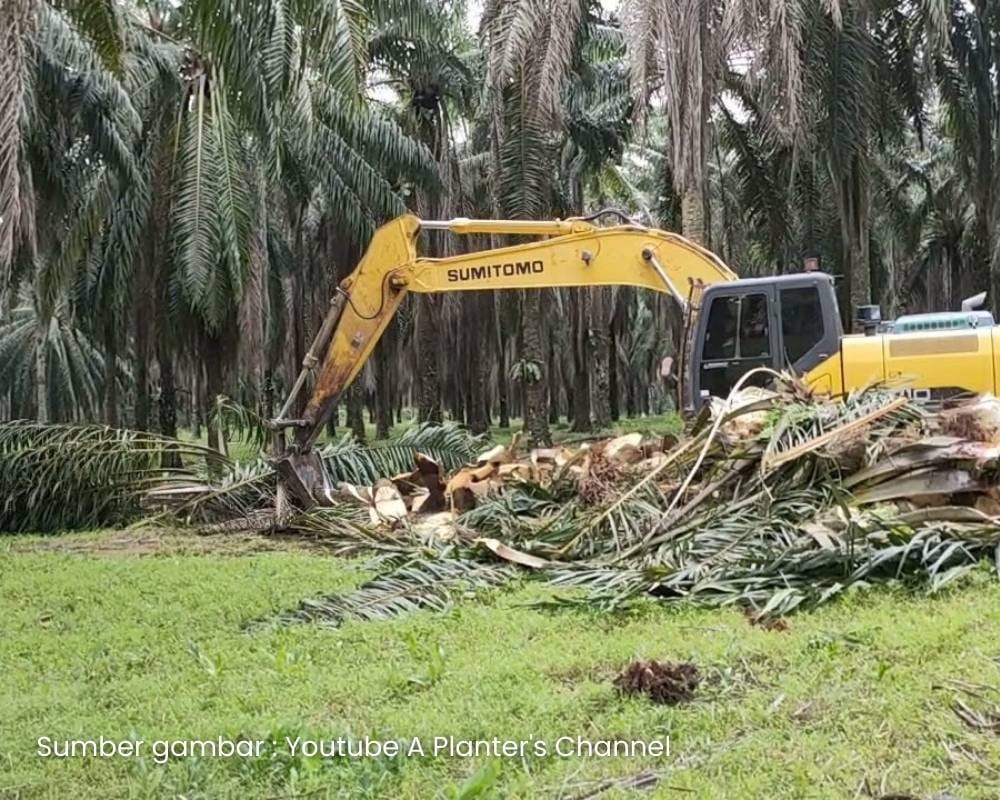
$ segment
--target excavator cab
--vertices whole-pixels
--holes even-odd
[[[832,278],[825,273],[811,272],[777,277],[740,280],[712,285],[705,289],[693,329],[687,405],[698,407],[709,396],[725,397],[744,374],[759,366],[803,375],[838,351],[843,332]],[[770,377],[763,373],[750,379],[750,383],[766,383]]]

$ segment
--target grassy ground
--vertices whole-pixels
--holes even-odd
[[[424,613],[391,622],[349,625],[337,631],[305,626],[244,632],[245,623],[293,606],[301,597],[352,586],[364,574],[359,564],[250,537],[214,540],[183,535],[107,533],[44,539],[13,536],[0,541],[0,797],[267,797],[504,798],[589,797],[602,780],[656,770],[660,783],[637,796],[671,798],[848,798],[907,792],[922,798],[944,791],[964,800],[1000,798],[1000,736],[967,728],[949,708],[957,698],[980,710],[1000,700],[1000,585],[984,571],[959,589],[933,599],[893,589],[863,594],[791,620],[789,631],[771,632],[750,626],[738,612],[653,607],[623,617],[540,611],[526,606],[548,593],[537,586],[465,603],[446,615]],[[453,736],[465,739],[671,738],[671,754],[660,758],[479,758],[311,759],[288,756],[283,737],[333,738],[345,734],[383,738]],[[159,767],[148,750],[138,758],[43,759],[36,754],[37,737],[93,739],[99,736],[146,741],[246,737],[279,742],[273,753],[250,759],[177,758]],[[618,696],[610,683],[618,668],[636,656],[694,661],[706,677],[694,703],[670,708]],[[633,796],[613,788],[600,798]]]

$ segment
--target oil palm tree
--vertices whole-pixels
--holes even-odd
[[[274,257],[291,249],[286,198],[295,193],[294,206],[324,210],[337,236],[361,246],[377,223],[404,210],[403,193],[415,182],[433,183],[436,175],[429,153],[367,99],[368,41],[380,20],[392,19],[395,26],[421,23],[405,1],[384,0],[376,13],[355,3],[286,4],[278,0],[268,4],[196,2],[122,10],[116,4],[79,3],[64,12],[44,3],[21,4],[22,20],[8,36],[31,51],[18,70],[4,74],[17,95],[4,108],[4,154],[4,160],[5,180],[3,224],[5,291],[14,261],[31,262],[18,280],[36,271],[40,331],[58,302],[79,309],[70,316],[91,330],[113,365],[129,348],[118,344],[134,332],[140,364],[156,339],[161,380],[169,379],[184,352],[196,374],[207,351],[205,383],[210,395],[222,391],[226,362],[235,358],[235,328],[242,323],[258,342],[269,322],[264,316],[283,307],[263,293],[289,261]],[[14,243],[31,242],[33,212],[43,194],[47,240],[59,243],[38,255]],[[109,409],[118,409],[117,381],[106,382]],[[43,174],[37,170],[57,159],[75,168]],[[299,263],[292,279],[309,285],[312,270]],[[292,318],[308,320],[315,310],[310,306]],[[103,28],[93,21],[106,11]]]
[[[29,309],[37,329],[32,337],[8,339],[6,346],[18,341],[33,350],[33,407],[39,419],[50,418],[51,385],[72,386],[73,376],[87,373],[87,359],[80,348],[67,347],[59,350],[60,358],[50,364],[51,348],[44,345],[60,332],[67,333],[66,342],[78,338],[65,327],[79,325],[79,316],[67,309],[73,275],[59,253],[66,246],[76,198],[101,181],[100,175],[113,173],[125,181],[137,172],[134,152],[140,129],[138,116],[123,81],[120,43],[110,40],[98,47],[98,36],[109,29],[105,15],[114,11],[99,3],[79,3],[62,11],[42,2],[6,4],[5,34],[9,37],[2,131],[3,211],[0,215],[0,317],[7,319],[11,296],[19,297],[18,307]],[[23,357],[8,363],[27,364]],[[4,330],[11,335],[15,328],[7,325]],[[14,386],[12,375],[4,386]]]
[[[662,112],[667,121],[671,167],[675,187],[682,200],[682,232],[694,241],[707,245],[705,170],[710,149],[709,138],[710,113],[726,53],[722,37],[722,21],[719,6],[694,0],[627,0],[623,5],[623,23],[630,46],[629,52],[633,84],[641,102],[637,108],[641,113],[652,100],[662,105]]]
[[[424,218],[447,218],[461,212],[461,183],[456,137],[461,131],[460,125],[474,110],[478,53],[466,26],[467,10],[464,3],[439,3],[422,0],[412,7],[423,22],[402,27],[396,19],[382,18],[376,23],[369,49],[376,77],[394,92],[401,126],[432,154],[441,181],[437,185],[418,188],[410,204]],[[442,374],[441,348],[434,344],[447,334],[447,319],[455,316],[469,298],[439,298],[426,295],[408,298],[413,324],[408,332],[414,347],[415,376],[419,420],[440,421],[442,413],[442,385],[449,377]],[[447,234],[429,233],[425,244],[428,255],[441,256],[454,253],[455,243]],[[389,348],[397,341],[391,330],[379,348]],[[379,375],[380,384],[388,379],[388,371]]]
[[[585,30],[590,6],[585,0],[572,0],[554,5],[538,0],[494,0],[486,5],[481,28],[486,62],[485,96],[484,101],[493,185],[493,204],[498,216],[527,219],[551,217],[560,199],[553,190],[562,145],[566,136],[567,114],[565,95]],[[549,443],[546,333],[544,328],[541,291],[524,292],[521,306],[520,355],[518,374],[524,385],[526,426],[533,443]]]
[[[947,134],[954,148],[954,165],[964,184],[964,195],[971,203],[973,230],[968,240],[973,264],[989,265],[990,296],[995,310],[1000,299],[1000,166],[1000,10],[995,3],[976,0],[968,3],[922,5],[918,20],[922,25],[923,41],[930,55],[932,77],[940,99]]]

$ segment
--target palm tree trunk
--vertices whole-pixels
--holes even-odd
[[[168,342],[163,338],[157,340],[156,353],[160,379],[160,392],[158,408],[158,419],[159,431],[163,436],[177,437],[177,398],[173,354]],[[161,458],[161,467],[166,468],[180,468],[181,460],[178,454],[170,452],[164,452]]]
[[[22,143],[21,127],[28,88],[27,83],[31,66],[29,51],[34,25],[33,0],[0,0],[0,73],[4,87],[0,94],[0,294],[0,320],[4,319],[5,295],[9,280],[10,269],[23,223],[22,214],[27,211],[28,198],[21,180],[21,163]]]
[[[204,405],[202,369],[197,365],[192,371],[189,395],[189,401],[186,405],[188,424],[195,439],[200,439],[203,420],[203,409]]]
[[[264,376],[262,406],[262,416],[268,420],[273,419],[275,410],[274,379],[274,373],[272,369],[268,367]],[[330,416],[335,429],[336,409]]]
[[[495,293],[489,292],[493,324],[493,340],[497,369],[498,417],[499,426],[503,428],[510,428],[509,371],[504,338],[501,325],[500,302]]]
[[[730,225],[730,221],[733,216],[730,212],[729,205],[729,192],[721,157],[721,151],[717,135],[714,139],[714,152],[718,176],[720,203],[721,243],[720,243],[724,261],[731,264],[733,259],[732,244],[732,231]]]
[[[176,437],[177,433],[177,398],[173,356],[169,347],[165,341],[157,341],[156,354],[160,379],[160,388],[158,410],[159,432],[165,436]]]
[[[105,423],[111,427],[118,427],[120,422],[119,413],[119,402],[117,376],[118,341],[113,318],[108,320],[105,326],[105,383],[104,387],[105,413]]]
[[[439,374],[439,361],[441,349],[439,323],[440,304],[437,299],[429,296],[417,297],[416,320],[417,373],[418,385],[418,420],[422,422],[438,422],[442,421],[441,400],[441,390]]]
[[[266,358],[265,335],[265,318],[267,306],[267,247],[262,233],[256,231],[251,237],[250,266],[248,280],[239,308],[239,328],[241,335],[238,346],[240,358],[238,362],[248,374],[249,403],[258,414],[267,414],[265,396],[265,362]]]
[[[548,419],[550,425],[557,425],[560,418],[561,397],[560,388],[565,382],[561,361],[555,357],[555,349],[550,338],[545,343],[547,366],[545,371],[548,400]]]
[[[135,427],[140,430],[149,430],[151,406],[149,387],[149,358],[150,354],[148,305],[140,304],[134,318],[135,366]]]
[[[357,441],[362,443],[366,441],[366,432],[364,418],[364,390],[359,376],[347,391],[347,423]]]
[[[12,415],[12,401],[11,390],[8,384],[0,388],[0,420],[8,420]],[[0,275],[0,326],[6,321],[10,314],[9,299],[9,295],[6,281]]]
[[[847,277],[848,291],[848,308],[842,309],[845,325],[849,329],[856,307],[871,303],[871,283],[867,219],[862,216],[868,214],[867,183],[859,177],[857,158],[847,174],[837,176],[838,190],[837,195],[844,263],[844,271]]]
[[[591,385],[589,367],[592,362],[592,321],[591,289],[577,289],[570,292],[573,309],[572,331],[573,335],[573,364],[572,431],[587,432],[591,431]]]
[[[36,417],[39,422],[45,423],[50,422],[48,396],[48,355],[47,351],[48,335],[48,327],[47,322],[40,319],[37,330],[36,339],[34,374],[36,410]]]
[[[701,245],[707,245],[707,239],[706,222],[703,192],[701,186],[690,186],[684,192],[682,198],[682,232],[685,237]]]
[[[391,331],[388,336],[384,336],[376,347],[375,357],[376,375],[376,389],[375,393],[376,407],[376,439],[387,439],[390,435],[392,424],[392,377],[394,356],[393,337]]]
[[[522,360],[538,369],[538,378],[525,376],[525,397],[524,420],[531,445],[535,447],[547,447],[552,443],[548,423],[547,404],[548,394],[545,345],[543,328],[542,307],[542,295],[544,290],[528,290],[524,294],[522,325],[523,339]]]
[[[624,320],[626,315],[625,307],[625,299],[628,295],[618,289],[615,298],[615,303],[609,307],[610,360],[609,379],[609,391],[611,415],[613,421],[618,421],[622,414],[622,402],[626,393],[628,384],[628,365],[622,363],[619,357],[619,343],[625,337],[623,331],[626,324]]]
[[[486,396],[489,371],[488,344],[489,333],[483,330],[483,321],[490,319],[492,311],[491,300],[487,292],[474,292],[469,300],[471,306],[474,311],[474,319],[469,319],[468,340],[471,362],[470,367],[471,391],[468,423],[471,431],[476,434],[485,433],[489,425],[488,405]]]
[[[855,272],[851,275],[852,298],[852,306],[870,304],[872,300],[872,283],[869,232],[869,188],[867,180],[859,177],[857,181],[857,198],[856,227],[855,234],[852,244],[855,250],[851,260],[855,262]]]
[[[611,305],[611,289],[600,287],[589,290],[592,294],[592,320],[593,358],[592,362],[591,401],[596,429],[601,430],[609,428],[612,422],[610,373],[611,367],[611,344],[609,310]]]
[[[210,340],[206,349],[205,367],[206,381],[206,395],[203,407],[205,411],[205,417],[207,421],[208,446],[225,455],[227,454],[227,446],[225,430],[218,412],[219,399],[224,393],[224,385],[223,362],[220,342]]]

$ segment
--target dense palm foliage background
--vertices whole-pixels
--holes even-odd
[[[354,266],[374,226],[410,208],[422,216],[565,217],[611,206],[709,245],[744,276],[794,271],[810,256],[839,277],[842,307],[880,301],[884,313],[946,307],[983,288],[1000,299],[1000,4],[983,0],[485,0],[0,0],[0,418],[99,421],[174,435],[178,425],[211,425],[221,394],[269,416],[293,378],[336,284]],[[415,406],[423,419],[457,418],[477,430],[522,414],[534,439],[545,441],[549,422],[565,415],[581,431],[623,414],[660,411],[670,400],[657,366],[673,350],[671,301],[625,288],[409,298],[345,403],[346,423],[362,433],[366,408],[384,436],[404,407]],[[478,236],[467,242],[436,236],[423,244],[432,255],[499,244]]]

